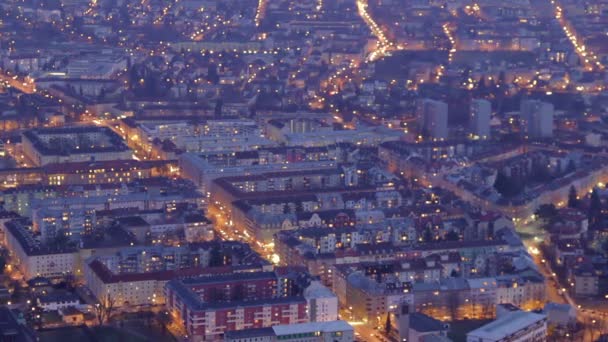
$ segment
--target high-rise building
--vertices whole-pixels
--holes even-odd
[[[424,134],[432,140],[446,140],[448,137],[448,107],[445,102],[429,99],[423,99],[418,103],[417,110],[417,118],[419,126]]]
[[[469,130],[470,136],[476,139],[488,139],[490,135],[491,103],[484,99],[473,99],[470,104],[469,121]]]
[[[525,100],[521,103],[520,114],[522,128],[525,134],[529,138],[548,138],[553,136],[553,126],[554,108],[553,104],[537,100]]]
[[[195,277],[171,280],[165,286],[165,301],[168,309],[177,319],[194,341],[218,341],[225,332],[253,328],[263,328],[281,324],[309,323],[307,300],[303,297],[281,294],[278,288],[285,278],[278,277],[272,272],[236,272],[231,274],[212,276]]]
[[[330,289],[322,285],[320,281],[313,281],[304,291],[303,295],[307,302],[309,314],[309,318],[311,322],[328,322],[338,320],[338,298]]]

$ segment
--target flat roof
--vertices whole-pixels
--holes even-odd
[[[299,324],[276,325],[272,327],[272,328],[277,336],[315,332],[317,331],[326,332],[353,331],[353,327],[345,321],[341,320],[335,320],[337,321],[301,323]]]
[[[472,336],[485,339],[494,340],[500,340],[525,328],[542,320],[546,319],[546,315],[523,311],[516,311],[508,314],[503,317],[481,327],[468,333],[467,336]]]
[[[226,331],[224,335],[226,338],[231,339],[243,338],[244,339],[250,339],[253,337],[266,337],[275,336],[274,330],[270,326],[265,328],[253,328],[249,329],[239,330]]]

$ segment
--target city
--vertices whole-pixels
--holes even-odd
[[[351,342],[475,342],[608,341],[608,0],[1,0],[0,5],[0,341]]]

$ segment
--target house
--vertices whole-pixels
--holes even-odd
[[[572,305],[568,304],[563,304],[559,303],[549,302],[544,306],[544,312],[547,317],[548,324],[555,326],[559,326],[566,327],[572,324],[576,323],[577,314],[575,309]]]
[[[545,315],[530,312],[520,311],[516,311],[510,313],[468,333],[466,342],[518,342],[522,341],[539,342],[547,340],[547,319]]]
[[[392,334],[400,341],[424,341],[428,340],[432,341],[433,339],[441,341],[442,339],[447,337],[447,333],[450,325],[418,312],[411,313],[409,305],[403,304],[395,314],[395,328]]]
[[[557,265],[569,267],[575,265],[578,258],[583,256],[584,252],[579,240],[573,239],[569,239],[565,240],[560,240],[554,245],[555,257]]]
[[[70,306],[67,307],[59,309],[59,313],[62,317],[63,322],[67,324],[74,325],[79,325],[84,324],[84,314],[80,311],[74,307]]]
[[[39,276],[33,278],[28,281],[27,281],[30,291],[33,295],[45,295],[50,292],[52,291],[53,287],[51,281],[47,278]]]
[[[53,311],[65,308],[72,306],[72,307],[80,305],[80,298],[75,294],[69,293],[65,293],[54,293],[42,296],[37,298],[37,305],[45,311]]]
[[[576,268],[573,273],[574,283],[574,290],[575,296],[595,296],[599,294],[599,276],[596,270],[593,265],[589,263],[585,263]]]
[[[420,313],[414,313],[410,315],[410,320],[409,341],[418,341],[422,340],[427,336],[439,336],[446,337],[447,333],[449,329],[449,325],[424,314]]]
[[[394,325],[396,329],[392,329],[392,334],[400,341],[419,341],[432,340],[433,337],[442,338],[446,337],[450,326],[442,322],[424,314],[417,312],[411,313],[409,305],[405,304],[400,306],[395,315]]]

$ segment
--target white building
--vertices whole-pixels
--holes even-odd
[[[472,138],[477,139],[488,139],[490,136],[491,105],[491,103],[484,99],[473,99],[470,104],[469,121],[469,133]]]
[[[331,169],[335,168],[338,150],[330,147],[326,155],[317,154],[319,157],[312,157],[313,153],[310,149],[302,148],[304,160],[289,160],[286,152],[274,152],[285,148],[266,149],[252,150],[227,154],[223,153],[183,153],[179,158],[181,176],[194,182],[204,194],[208,194],[209,188],[212,181],[218,178],[236,176],[245,174],[254,175],[275,171],[279,169],[287,171],[297,171]],[[255,158],[248,157],[255,154]],[[294,146],[294,150],[299,149]]]
[[[420,129],[429,137],[433,140],[446,140],[448,137],[448,106],[445,102],[428,99],[423,99],[418,103],[417,112],[417,118]]]
[[[576,310],[572,305],[559,303],[549,302],[544,306],[544,312],[547,316],[548,324],[550,325],[566,327],[576,323],[577,318],[577,314]]]
[[[107,54],[89,54],[79,58],[72,58],[69,62],[67,68],[67,76],[70,78],[97,79],[110,79],[112,75],[122,71],[126,71],[127,67],[127,59],[123,56],[119,55]]]
[[[99,300],[109,297],[113,299],[117,308],[126,305],[130,305],[134,306],[163,304],[164,300],[163,289],[168,280],[175,275],[171,272],[140,273],[124,274],[115,274],[102,263],[98,260],[94,260],[84,265],[84,278],[87,286],[94,296]]]
[[[22,133],[23,154],[37,166],[42,166],[53,163],[80,162],[120,160],[129,160],[133,158],[132,152],[117,134],[107,127],[82,126],[80,127],[48,128],[31,129]]]
[[[80,300],[78,296],[70,293],[54,293],[37,298],[37,305],[45,311],[55,311],[60,309],[64,309],[70,307],[75,307],[80,305]]]
[[[193,135],[195,126],[184,121],[171,122],[161,121],[154,122],[154,121],[139,123],[138,127],[139,137],[145,142],[151,143],[156,139],[162,140],[167,140],[175,141],[178,136],[186,136]]]
[[[74,272],[77,262],[77,253],[73,251],[57,252],[59,251],[49,251],[33,238],[32,234],[25,229],[17,222],[5,222],[7,248],[9,249],[14,263],[24,275],[25,279],[30,279],[39,276],[50,278],[60,277]]]
[[[520,277],[500,276],[496,278],[496,299],[498,304],[509,303],[519,307],[528,308],[536,307],[545,301],[546,295],[546,283],[541,279],[524,279]]]
[[[335,321],[277,325],[267,328],[257,328],[232,331],[225,332],[223,342],[274,342],[278,341],[297,342],[350,342],[354,341],[354,330],[352,326],[346,322],[341,320],[333,320]]]
[[[520,311],[515,311],[507,315],[470,332],[467,335],[467,342],[519,342],[523,341],[530,342],[544,342],[547,338],[547,319],[545,315],[530,312]]]
[[[34,230],[40,232],[40,237],[43,242],[50,241],[60,234],[63,234],[74,240],[78,241],[83,233],[92,231],[95,220],[95,210],[88,210],[83,208],[79,208],[74,210],[54,210],[41,208],[33,211],[32,219],[34,226]]]
[[[326,322],[338,320],[338,298],[330,289],[322,285],[320,281],[313,281],[304,291],[304,297],[307,301],[309,318],[311,322]]]
[[[316,322],[285,325],[275,325],[272,328],[276,337],[274,341],[313,342],[319,341],[328,342],[345,342],[354,340],[354,330],[352,326],[345,321],[339,320],[327,322]]]

